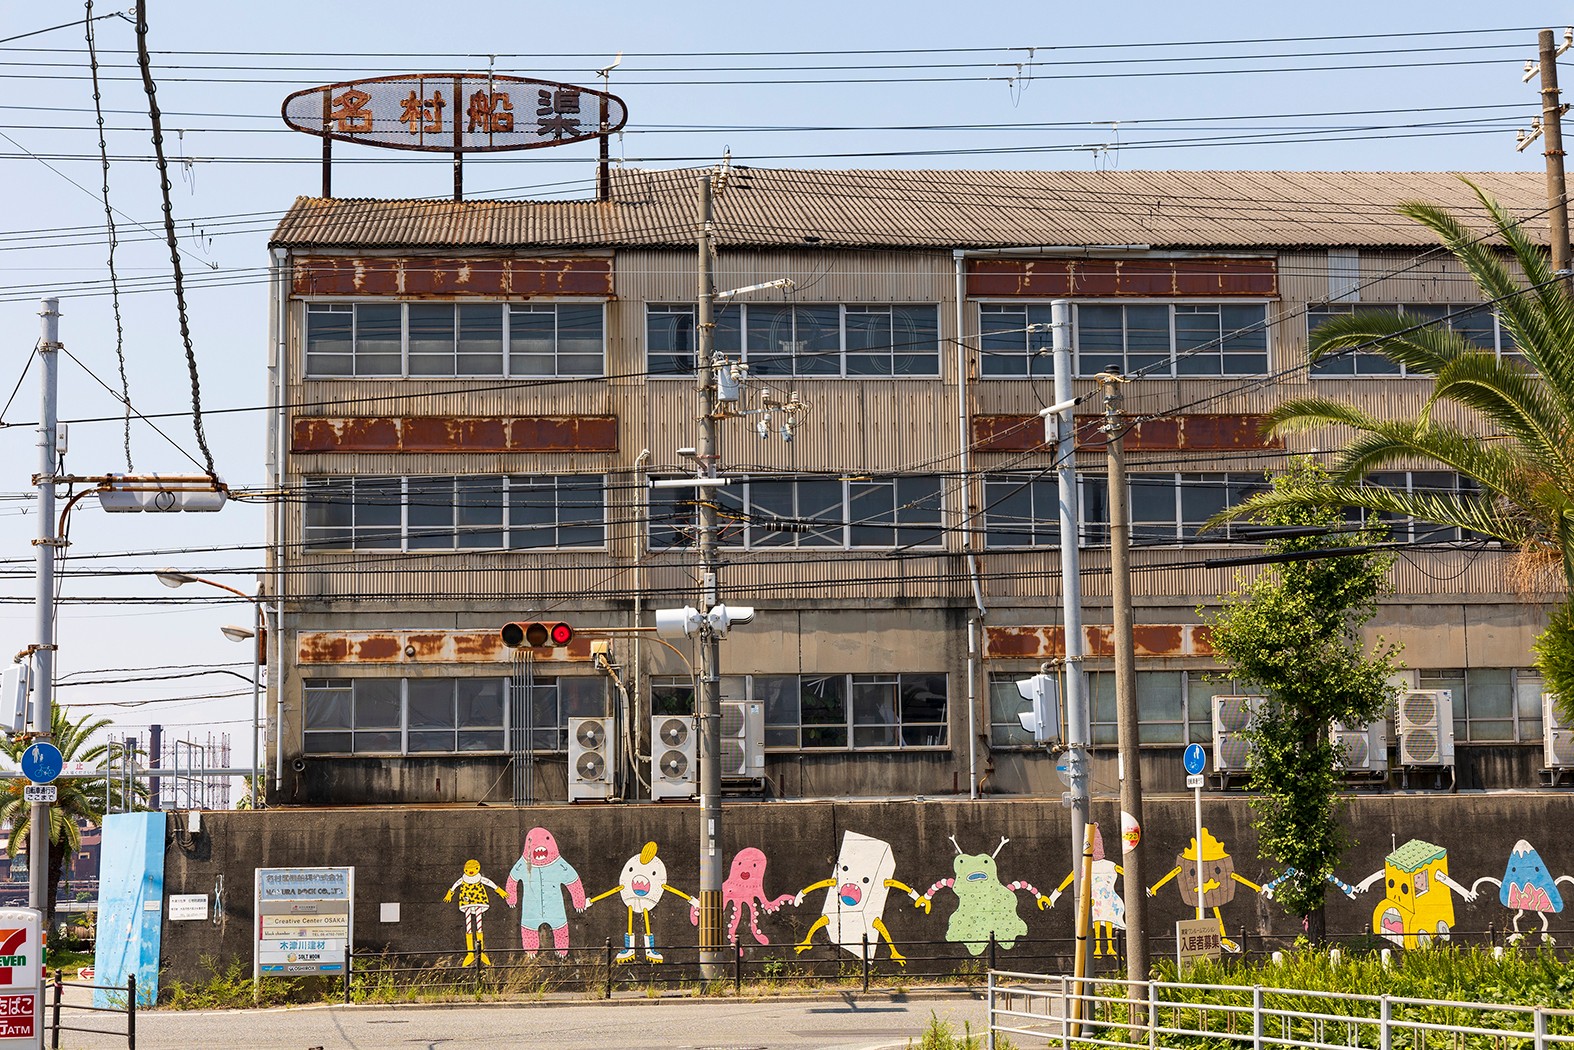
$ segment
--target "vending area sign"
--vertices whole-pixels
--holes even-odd
[[[42,1032],[42,921],[39,911],[26,908],[0,908],[0,1046],[23,1042],[36,1047]]]
[[[555,146],[607,136],[623,128],[627,120],[627,106],[616,95],[579,86],[498,74],[466,73],[422,73],[380,77],[304,89],[287,96],[282,109],[283,120],[294,130],[335,140],[387,148],[458,153],[529,149]]]

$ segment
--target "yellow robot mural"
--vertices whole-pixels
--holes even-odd
[[[1386,896],[1373,910],[1373,932],[1405,948],[1425,946],[1434,939],[1446,941],[1455,922],[1453,893],[1458,893],[1465,901],[1473,901],[1478,894],[1451,879],[1448,873],[1447,848],[1413,838],[1389,854],[1383,870],[1371,874],[1357,886],[1363,892],[1376,881],[1386,879]]]
[[[1177,858],[1176,866],[1146,891],[1150,898],[1168,882],[1179,877],[1178,885],[1183,904],[1196,909],[1199,902],[1199,882],[1198,861],[1200,852],[1201,864],[1201,907],[1211,909],[1219,923],[1222,948],[1236,954],[1242,950],[1237,943],[1227,937],[1220,907],[1234,899],[1236,882],[1260,893],[1262,887],[1235,872],[1233,860],[1219,841],[1204,826],[1201,830],[1202,843],[1200,851],[1195,837]]]

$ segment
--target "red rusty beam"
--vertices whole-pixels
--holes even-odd
[[[1199,257],[1179,259],[972,259],[968,261],[967,294],[972,297],[1174,297],[1178,296],[1273,297],[1277,295],[1277,266],[1274,258],[1219,258]]]
[[[1276,437],[1265,437],[1262,432],[1266,417],[1259,414],[1196,414],[1147,420],[1127,432],[1126,448],[1133,451],[1186,451],[1267,450],[1284,448],[1283,439]],[[971,417],[973,448],[978,451],[1028,451],[1046,449],[1042,419],[1036,415],[1002,414],[980,414]],[[1094,449],[1103,447],[1102,416],[1076,416],[1078,448]]]
[[[298,663],[305,665],[373,664],[378,665],[431,664],[510,664],[519,652],[504,645],[498,631],[407,630],[403,631],[337,631],[303,632],[298,635]],[[533,650],[535,662],[588,662],[591,658],[591,637],[580,634],[568,646]]]
[[[985,658],[992,659],[1048,660],[1065,656],[1064,628],[1056,625],[987,626]],[[1137,624],[1133,629],[1136,655],[1148,657],[1207,657],[1213,655],[1210,627],[1199,624]],[[1112,627],[1107,625],[1084,625],[1084,637],[1088,656],[1107,658],[1113,656]]]
[[[619,447],[618,418],[611,415],[500,417],[433,416],[413,417],[297,417],[293,423],[291,448],[293,452],[452,453],[501,452],[616,452]]]
[[[609,297],[614,295],[611,257],[597,256],[523,259],[496,257],[456,258],[371,256],[333,256],[296,259],[292,279],[293,296],[397,296],[403,298],[449,299],[475,297],[515,297],[574,295]]]

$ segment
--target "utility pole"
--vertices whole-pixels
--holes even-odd
[[[699,668],[700,689],[697,698],[700,789],[699,874],[699,954],[702,973],[708,980],[723,976],[722,943],[722,888],[720,737],[721,710],[718,637],[706,615],[717,603],[718,545],[715,489],[696,488],[701,569]],[[714,225],[711,176],[708,171],[698,177],[698,264],[696,389],[703,409],[697,457],[701,477],[712,479],[718,476],[718,403],[713,357],[715,277],[714,268]]]
[[[1046,414],[1046,439],[1050,424],[1055,425],[1055,450],[1058,486],[1062,600],[1063,610],[1067,764],[1069,785],[1068,800],[1071,810],[1071,847],[1076,899],[1080,900],[1085,827],[1090,817],[1090,784],[1087,749],[1090,739],[1090,715],[1084,665],[1085,651],[1080,583],[1080,519],[1075,458],[1076,441],[1070,331],[1072,306],[1068,300],[1055,300],[1050,303],[1055,407],[1062,411]]]
[[[54,576],[56,549],[62,543],[55,535],[55,474],[58,457],[57,414],[59,330],[58,299],[48,298],[41,301],[41,339],[38,349],[42,382],[40,421],[38,432],[38,473],[34,479],[38,492],[38,538],[34,541],[36,574],[36,639],[34,651],[34,683],[31,732],[34,740],[50,741],[52,729],[52,692],[55,646]],[[49,884],[50,803],[33,802],[30,811],[29,866],[29,906],[47,915],[52,888]]]
[[[1561,108],[1557,81],[1556,60],[1557,50],[1553,30],[1547,29],[1539,32],[1539,58],[1542,104],[1542,126],[1545,143],[1546,178],[1549,209],[1551,264],[1554,272],[1566,276],[1570,269],[1570,246],[1563,151],[1561,137]]]
[[[1123,398],[1118,385],[1125,380],[1117,374],[1103,373],[1099,376],[1104,392],[1110,530],[1115,676],[1117,703],[1118,759],[1122,815],[1123,889],[1127,935],[1127,978],[1132,982],[1149,980],[1146,920],[1146,884],[1142,871],[1140,838],[1143,820],[1140,760],[1140,730],[1135,687],[1133,609],[1130,580],[1130,536],[1124,442]],[[1127,835],[1127,822],[1134,828],[1139,841],[1134,843]],[[1130,986],[1134,997],[1142,993],[1136,984]]]

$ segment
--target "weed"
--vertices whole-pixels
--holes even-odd
[[[926,1030],[916,1043],[909,1039],[908,1050],[982,1050],[986,1045],[986,1037],[972,1033],[970,1023],[964,1022],[960,1036],[950,1023],[939,1019],[936,1014],[931,1013],[931,1020]],[[1002,1036],[997,1036],[995,1040],[996,1050],[1014,1050],[1014,1044]]]
[[[176,1009],[224,1009],[249,1007],[255,1005],[277,1005],[297,1001],[304,984],[297,978],[267,978],[254,982],[249,968],[242,959],[234,959],[222,970],[211,956],[202,956],[200,965],[212,975],[206,980],[199,982],[174,981],[168,984],[166,992],[170,1006]]]

